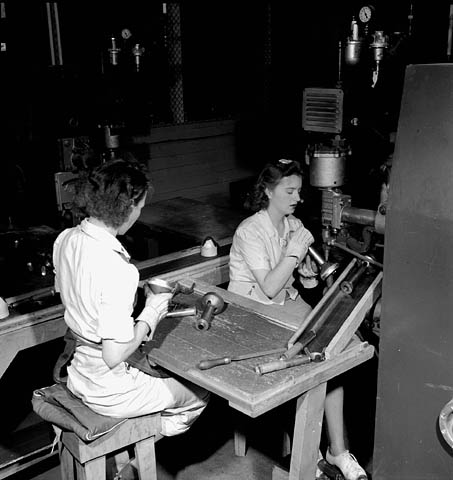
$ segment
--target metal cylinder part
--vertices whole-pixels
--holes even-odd
[[[346,156],[336,151],[328,151],[324,152],[315,152],[310,160],[310,185],[320,188],[330,188],[342,186],[345,182]]]
[[[386,34],[385,36],[383,31],[376,31],[373,35],[373,41],[370,45],[371,50],[372,48],[374,60],[379,63],[384,57],[385,48],[389,47]]]
[[[342,221],[346,221],[346,222],[364,225],[374,226],[375,224],[376,211],[371,210],[363,209],[347,206],[348,207],[344,207],[341,213],[341,217]]]
[[[315,262],[316,262],[320,269],[320,273],[319,273],[321,280],[325,280],[331,275],[338,269],[339,265],[338,263],[331,263],[324,260],[322,256],[315,250],[313,246],[308,247],[308,252]]]
[[[211,304],[210,304],[208,305],[207,305],[205,309],[204,309],[200,318],[195,319],[194,324],[195,328],[198,330],[207,330],[210,328],[212,320],[214,316],[215,307]]]
[[[199,318],[195,318],[193,322],[193,324],[194,328],[201,331],[205,331],[209,329],[211,325],[212,316],[210,319],[203,318],[201,317]]]
[[[208,330],[210,327],[214,316],[221,311],[224,306],[224,302],[222,298],[214,292],[207,292],[202,299],[202,304],[204,308],[200,317],[195,319],[193,323],[194,328],[201,331]]]
[[[177,317],[194,316],[198,313],[196,307],[188,307],[186,308],[181,308],[173,310],[168,312],[166,316],[168,318]]]
[[[105,146],[107,149],[111,149],[118,148],[120,145],[119,135],[112,135],[111,130],[112,132],[112,127],[108,125],[104,126],[104,136]]]
[[[346,44],[344,53],[345,63],[348,65],[354,65],[359,64],[362,45],[362,42],[359,40],[354,40],[349,38]]]
[[[349,295],[352,293],[358,281],[364,273],[368,267],[368,263],[364,263],[356,270],[349,275],[345,280],[341,282],[340,286],[340,290],[345,293]]]

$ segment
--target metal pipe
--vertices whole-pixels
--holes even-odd
[[[308,247],[308,252],[313,259],[317,264],[320,270],[320,278],[324,281],[338,269],[339,265],[338,263],[332,263],[328,262],[323,258],[319,252],[315,250],[313,246]]]
[[[368,263],[363,263],[356,271],[352,273],[352,275],[344,280],[340,285],[340,290],[349,295],[352,293],[358,281],[364,273],[368,267]]]
[[[353,207],[344,207],[341,214],[341,220],[352,223],[358,223],[358,224],[374,226],[375,224],[376,211],[364,209],[361,209]]]
[[[186,308],[177,309],[170,311],[166,314],[166,318],[179,317],[191,316],[195,316],[197,314],[197,310],[196,307],[190,307]]]
[[[380,268],[383,268],[383,264],[379,262],[376,261],[370,257],[365,255],[363,255],[347,247],[343,244],[336,241],[336,240],[333,239],[329,241],[329,246],[334,246],[364,261],[374,265]]]

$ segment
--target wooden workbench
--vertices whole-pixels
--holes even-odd
[[[314,479],[323,417],[327,381],[332,378],[370,359],[374,353],[374,348],[366,343],[353,341],[341,352],[322,362],[287,369],[260,376],[255,373],[255,366],[263,362],[278,359],[276,355],[237,362],[207,370],[200,370],[195,366],[201,359],[243,354],[284,347],[294,332],[293,328],[283,325],[280,318],[265,317],[249,306],[254,303],[233,293],[222,290],[198,280],[195,289],[195,295],[184,295],[183,305],[195,305],[204,294],[213,291],[221,295],[227,303],[224,311],[215,316],[209,330],[200,331],[193,327],[190,317],[180,318],[170,318],[160,323],[152,341],[151,360],[172,372],[226,399],[231,407],[253,418],[275,408],[292,399],[297,398],[297,404],[291,461],[289,476],[276,468],[274,478],[305,479]],[[196,280],[185,277],[181,282],[189,287]],[[373,283],[367,291],[372,291],[380,279]],[[363,305],[356,304],[363,314]],[[365,295],[369,302],[373,295]],[[356,316],[357,310],[353,309],[352,316]]]

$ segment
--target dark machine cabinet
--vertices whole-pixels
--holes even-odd
[[[391,180],[389,206],[386,223],[383,292],[377,404],[373,480],[451,480],[453,476],[453,461],[452,450],[445,442],[438,428],[438,417],[441,410],[453,395],[453,117],[453,64],[433,64],[407,66]]]

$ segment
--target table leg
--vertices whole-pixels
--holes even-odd
[[[19,351],[15,343],[8,342],[4,342],[6,343],[1,342],[0,355],[0,378],[1,378],[10,365],[13,360]]]
[[[297,403],[290,468],[288,476],[283,473],[281,468],[275,467],[273,473],[273,480],[287,479],[290,480],[313,480],[315,477],[319,446],[321,434],[324,410],[324,405],[326,393],[326,383],[322,383],[299,397]]]
[[[292,452],[289,476],[289,480],[310,480],[315,478],[316,469],[322,426],[326,393],[326,383],[322,383],[304,394],[298,399],[297,403],[295,423]]]
[[[234,429],[234,451],[236,456],[245,456],[247,451],[247,434],[249,430],[249,419],[245,415],[240,412],[233,410],[232,415],[233,415]]]

